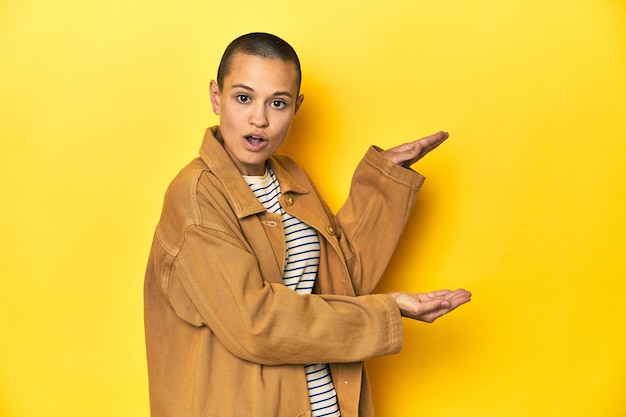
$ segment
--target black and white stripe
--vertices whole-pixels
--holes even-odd
[[[320,249],[319,238],[315,230],[300,220],[285,212],[278,201],[281,193],[279,184],[272,170],[268,167],[265,175],[261,177],[244,176],[252,191],[268,212],[281,214],[286,243],[285,266],[283,273],[283,281],[286,286],[300,294],[310,294],[313,288],[320,260]],[[313,417],[340,417],[340,412],[333,382],[330,374],[330,370],[327,364],[313,364],[304,366]]]

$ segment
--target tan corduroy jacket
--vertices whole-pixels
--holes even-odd
[[[355,172],[349,198],[336,217],[332,215],[308,177],[290,158],[274,156],[269,161],[279,181],[282,193],[280,204],[290,213],[316,229],[320,237],[321,257],[314,295],[300,295],[282,285],[282,272],[285,260],[285,244],[280,215],[269,214],[253,194],[215,135],[216,127],[207,130],[198,158],[183,169],[168,188],[161,217],[156,229],[145,279],[145,327],[152,417],[284,417],[311,416],[303,364],[329,362],[343,417],[373,417],[373,408],[363,365],[365,359],[398,352],[404,342],[399,309],[389,295],[369,295],[381,277],[394,250],[424,179],[421,175],[385,160],[374,147],[369,149]]]

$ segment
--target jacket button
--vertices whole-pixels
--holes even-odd
[[[327,232],[330,234],[328,235],[334,236],[335,234],[334,228],[330,225],[328,226],[327,227]]]
[[[292,197],[288,195],[288,196],[285,197],[285,202],[286,200],[287,205],[292,206],[294,204],[294,200],[293,197]]]

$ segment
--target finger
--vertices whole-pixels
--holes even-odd
[[[447,300],[452,299],[456,297],[469,298],[471,297],[471,293],[463,289],[458,289],[453,291],[446,289],[441,290],[433,291],[423,294],[430,298],[442,298]]]
[[[468,298],[472,297],[470,292],[463,289],[459,289],[457,290],[451,291],[444,294],[442,294],[442,297],[446,299],[463,298]]]
[[[416,141],[420,143],[422,147],[426,148],[434,145],[437,146],[447,139],[450,135],[446,132],[442,131],[436,133]]]
[[[450,302],[446,300],[437,299],[433,299],[428,301],[422,302],[419,307],[420,313],[419,315],[423,316],[427,316],[439,311],[443,314],[449,310],[446,309],[450,308]]]
[[[448,313],[458,306],[451,305],[449,301],[434,300],[428,303],[424,303],[422,306],[422,312],[419,316],[418,319],[425,322],[431,323],[440,317]]]
[[[432,135],[416,140],[396,146],[387,150],[390,152],[393,152],[401,154],[413,154],[415,157],[422,150],[427,147],[436,147],[448,138],[448,133],[441,131]]]
[[[451,310],[457,307],[470,301],[471,301],[471,293],[467,291],[463,290],[458,292],[457,292],[452,295],[446,299],[450,304]]]
[[[427,296],[432,298],[435,297],[440,297],[451,293],[451,291],[447,289],[443,289],[445,290],[439,290],[430,292],[426,294]]]
[[[410,163],[413,163],[418,159],[421,152],[421,147],[415,143],[410,144],[405,144],[389,150],[382,153],[385,158],[398,165],[404,165],[408,161],[414,161]]]
[[[456,297],[467,298],[471,298],[472,293],[464,289],[458,289],[456,290],[451,292],[451,297],[456,298]]]
[[[414,142],[413,154],[410,159],[407,157],[405,162],[402,164],[406,169],[421,159],[430,152],[435,149],[443,143],[449,136],[447,132],[439,132],[435,134],[424,138]]]
[[[433,150],[444,142],[449,136],[447,132],[438,132],[438,133],[422,139],[418,141],[418,142],[422,149],[421,154],[422,156],[429,152]]]
[[[428,310],[422,315],[427,319],[425,320],[431,322],[439,317],[448,313],[471,300],[471,293],[463,289],[458,289],[453,291],[446,290],[442,290],[429,293],[427,295],[432,296],[432,301],[439,301],[439,308],[435,308],[432,310]],[[430,305],[428,306],[431,308],[434,306]]]

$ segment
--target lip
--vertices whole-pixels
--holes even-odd
[[[265,135],[259,133],[254,132],[247,134],[242,137],[246,149],[253,152],[257,152],[263,150],[269,143]]]

